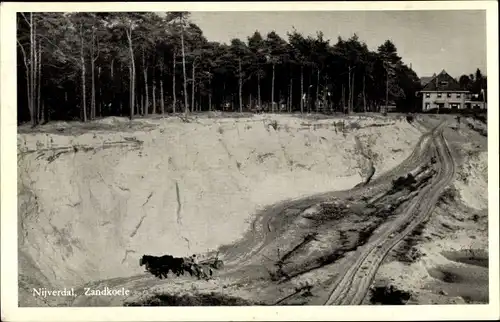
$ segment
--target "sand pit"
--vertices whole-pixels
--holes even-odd
[[[18,134],[18,193],[20,269],[20,290],[35,287],[75,287],[91,281],[144,274],[138,260],[143,254],[184,256],[194,253],[202,253],[236,240],[246,231],[254,213],[266,205],[286,199],[323,192],[350,188],[362,181],[364,158],[356,150],[356,137],[372,155],[377,175],[395,166],[410,154],[421,133],[404,120],[359,118],[311,120],[288,116],[267,115],[245,118],[199,119],[186,123],[177,118],[136,121],[129,125],[119,118],[100,121],[107,126],[103,131],[98,123],[79,130],[75,128],[60,130]]]

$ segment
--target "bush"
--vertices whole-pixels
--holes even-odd
[[[406,188],[410,189],[411,190],[413,189],[413,185],[417,182],[416,181],[414,177],[410,172],[406,177],[402,176],[403,177],[399,177],[395,180],[393,180],[393,190],[400,190]]]
[[[439,203],[445,203],[448,201],[455,201],[458,195],[456,189],[452,187],[445,189],[443,193],[441,195],[439,199]]]
[[[405,305],[412,295],[408,292],[398,290],[392,285],[389,287],[377,287],[371,290],[371,296],[370,300],[372,304],[393,305]]]
[[[269,125],[276,131],[278,128],[278,122],[276,120],[272,120],[274,121],[271,121]]]

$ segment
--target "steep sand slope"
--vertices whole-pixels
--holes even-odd
[[[159,255],[167,253],[179,256],[206,251],[236,240],[242,235],[255,211],[267,204],[302,195],[349,188],[360,182],[367,162],[359,152],[359,141],[373,160],[377,175],[393,167],[409,155],[421,133],[405,121],[392,119],[347,118],[342,126],[339,119],[313,121],[289,116],[258,116],[251,118],[229,119],[201,119],[188,123],[175,119],[147,121],[148,130],[114,131],[92,131],[79,135],[45,134],[18,134],[18,197],[20,290],[26,290],[32,287],[74,287],[89,281],[140,274],[139,259],[143,254]]]

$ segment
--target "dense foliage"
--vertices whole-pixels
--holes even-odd
[[[246,39],[234,39],[228,44],[207,41],[199,27],[190,21],[188,12],[171,12],[163,14],[118,12],[110,13],[19,13],[17,18],[18,30],[18,121],[31,121],[33,125],[56,119],[79,119],[85,122],[102,116],[119,115],[131,117],[141,115],[216,110],[234,111],[307,112],[339,112],[380,111],[381,106],[396,104],[400,110],[412,110],[419,107],[415,93],[420,87],[419,77],[398,57],[396,46],[389,40],[379,46],[377,51],[372,51],[354,35],[348,39],[338,38],[334,45],[319,32],[315,37],[306,37],[293,29],[285,40],[273,31],[264,36],[257,31]]]

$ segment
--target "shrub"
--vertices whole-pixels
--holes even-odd
[[[276,120],[272,120],[274,121],[271,121],[269,125],[276,131],[278,128],[278,122]]]
[[[377,287],[371,290],[371,296],[370,300],[372,304],[393,305],[405,305],[412,295],[408,292],[398,290],[392,285],[388,287]]]
[[[413,185],[417,182],[416,181],[414,177],[410,172],[406,177],[402,176],[403,177],[399,177],[395,180],[393,180],[393,190],[400,190],[406,188],[410,189],[411,190],[413,189]]]

